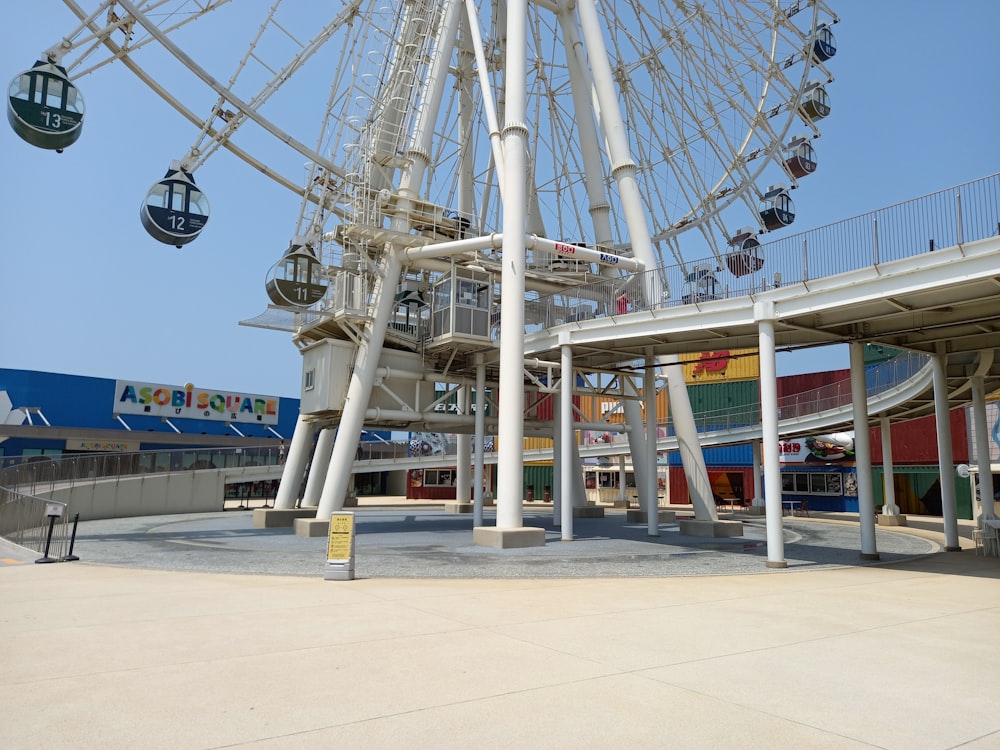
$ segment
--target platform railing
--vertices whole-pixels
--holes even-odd
[[[728,269],[726,258],[711,257],[569,288],[554,294],[540,296],[525,309],[533,313],[524,320],[529,332],[593,318],[604,318],[646,309],[656,309],[740,297],[749,297],[777,287],[803,283],[1000,235],[1000,173],[818,228],[759,244],[755,251],[764,261],[758,270],[738,277]]]

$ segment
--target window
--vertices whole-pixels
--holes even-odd
[[[842,484],[842,477],[840,473],[831,472],[817,473],[795,472],[785,472],[781,474],[782,484],[782,492],[792,494],[835,495],[843,495]]]
[[[315,369],[311,369],[306,371],[304,375],[304,390],[311,390],[314,388],[315,374]]]
[[[443,470],[437,470],[429,469],[424,471],[423,486],[453,486],[454,482],[453,477],[455,472],[451,469]]]

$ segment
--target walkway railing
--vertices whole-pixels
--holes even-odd
[[[40,554],[44,552],[48,534],[50,513],[56,505],[65,507],[65,503],[49,500],[44,496],[56,489],[149,474],[162,474],[171,472],[273,465],[279,462],[278,450],[268,447],[187,449],[110,454],[51,456],[25,456],[4,458],[0,469],[0,537]],[[54,527],[50,557],[62,556],[68,544],[72,520],[64,509]]]
[[[738,277],[713,257],[580,286],[537,298],[536,303],[526,306],[526,326],[531,330],[646,309],[656,309],[721,299],[750,296],[785,285],[801,283],[927,253],[1000,234],[1000,173],[809,231],[766,242],[754,250],[765,261],[758,270]]]

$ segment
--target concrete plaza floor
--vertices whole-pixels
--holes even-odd
[[[5,677],[0,690],[0,749],[71,748],[605,748],[620,744],[638,748],[1000,748],[1000,560],[963,552],[940,552],[940,534],[929,527],[899,534],[932,545],[921,554],[895,553],[891,564],[860,564],[855,551],[796,553],[804,562],[783,571],[765,571],[760,555],[739,547],[698,551],[676,536],[667,540],[666,565],[712,556],[733,557],[734,573],[629,574],[630,547],[617,557],[618,575],[489,576],[472,563],[467,577],[365,575],[351,581],[324,581],[320,572],[223,573],[87,559],[88,542],[81,542],[79,562],[41,566],[22,561],[9,547],[0,548],[0,658]],[[288,551],[252,548],[247,535],[198,526],[191,517],[162,536],[146,541],[166,557],[205,556],[210,571],[222,555],[282,558]],[[788,534],[822,539],[822,519],[794,519]],[[592,542],[548,543],[563,554]],[[642,543],[608,536],[592,545]],[[451,565],[462,567],[471,553],[459,553]],[[115,545],[133,545],[121,528]],[[878,531],[880,552],[891,536]],[[616,565],[607,549],[600,565]],[[502,568],[512,555],[488,563]],[[187,531],[211,536],[192,541]]]

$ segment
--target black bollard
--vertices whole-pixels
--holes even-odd
[[[75,561],[79,560],[79,557],[74,555],[73,551],[79,518],[79,512],[74,517],[73,526],[71,534],[71,538],[69,547],[68,554],[63,557],[61,561]]]
[[[49,557],[49,553],[54,527],[55,521],[58,516],[54,515],[49,515],[50,522],[43,557],[35,560],[35,563],[51,563],[59,561]]]

